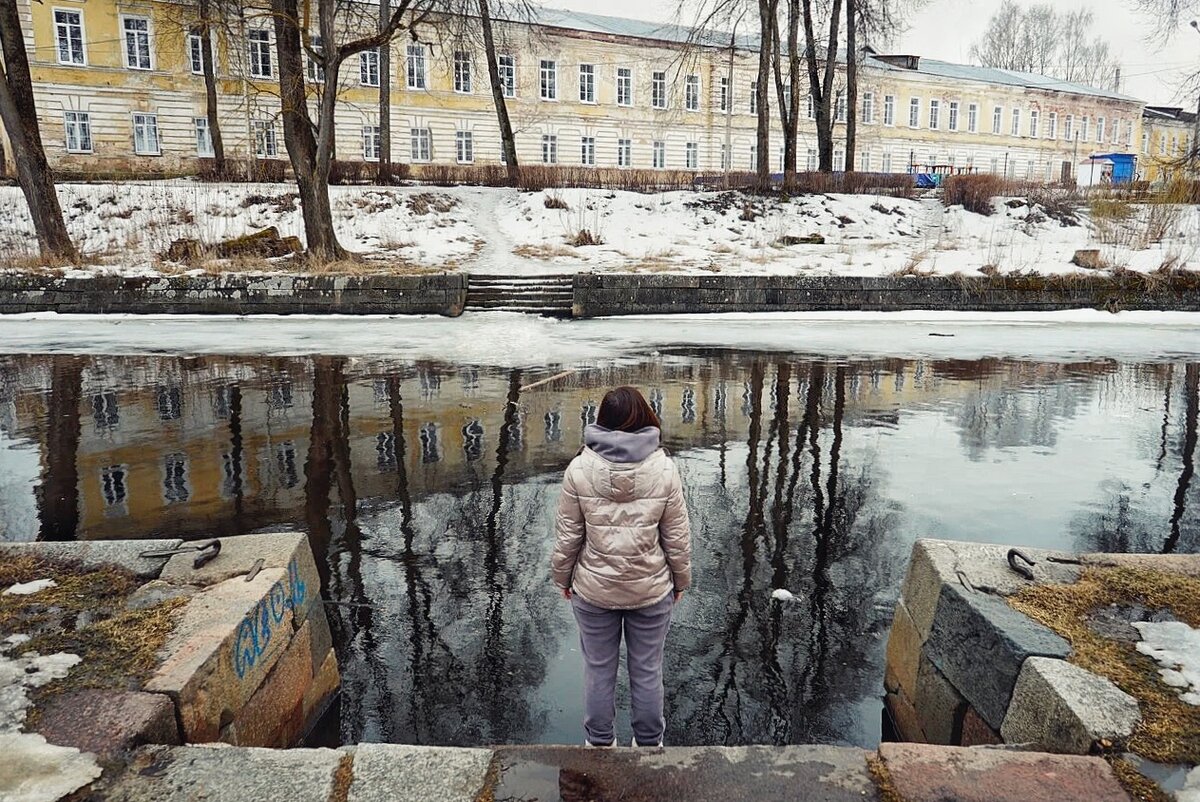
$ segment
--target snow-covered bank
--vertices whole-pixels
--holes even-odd
[[[253,354],[286,356],[322,354],[440,360],[462,364],[511,367],[584,366],[668,350],[728,348],[858,359],[880,357],[969,359],[1007,357],[1060,361],[1100,358],[1161,361],[1200,357],[1200,313],[1144,312],[1109,313],[1079,310],[1043,313],[786,313],[653,317],[560,321],[514,313],[469,313],[459,318],[302,316],[277,317],[17,315],[0,318],[0,353],[181,354]]]
[[[594,271],[760,273],[794,275],[884,275],[900,272],[939,274],[1030,271],[1046,274],[1078,271],[1069,261],[1077,248],[1097,248],[1105,264],[1143,272],[1164,266],[1200,268],[1200,207],[1138,207],[1128,221],[1091,221],[1085,209],[1074,226],[1040,208],[997,200],[991,217],[944,206],[936,198],[904,199],[867,195],[815,195],[784,199],[715,192],[642,193],[578,189],[532,192],[482,187],[354,187],[331,188],[335,224],[346,247],[379,262],[368,269],[403,271],[437,269],[492,273],[544,273]],[[297,193],[287,184],[213,184],[187,180],[111,184],[62,184],[58,190],[70,232],[92,270],[145,274],[183,269],[160,259],[173,239],[192,236],[211,243],[275,225],[283,235],[303,235]],[[0,186],[0,254],[14,259],[32,255],[33,229],[19,189]],[[601,244],[575,246],[583,230]]]

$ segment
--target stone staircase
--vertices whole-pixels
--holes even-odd
[[[470,275],[468,281],[468,289],[465,310],[470,311],[502,311],[521,312],[559,318],[568,318],[572,316],[573,295],[573,277],[569,275]]]

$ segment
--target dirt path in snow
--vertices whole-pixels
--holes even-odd
[[[483,244],[475,256],[463,264],[464,272],[482,274],[548,274],[571,273],[582,268],[580,262],[568,261],[558,262],[522,256],[513,252],[518,245],[499,222],[506,206],[519,198],[516,190],[496,190],[484,191],[463,188],[457,195],[460,202],[469,210],[472,224]]]

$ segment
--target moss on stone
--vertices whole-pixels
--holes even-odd
[[[868,770],[872,777],[879,793],[880,802],[905,802],[895,787],[885,762],[877,753],[867,757]]]
[[[1156,762],[1200,764],[1200,708],[1181,701],[1178,691],[1162,682],[1157,662],[1137,651],[1134,643],[1109,639],[1095,632],[1088,620],[1093,612],[1107,605],[1139,605],[1150,610],[1167,610],[1192,627],[1200,627],[1200,578],[1139,568],[1086,568],[1078,582],[1068,585],[1041,585],[1025,588],[1009,600],[1013,607],[1045,625],[1069,641],[1073,650],[1068,661],[1107,678],[1138,701],[1142,719],[1127,743],[1130,750]]]

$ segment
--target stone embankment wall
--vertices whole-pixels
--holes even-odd
[[[1200,310],[1200,287],[1164,282],[1153,288],[1136,280],[1120,281],[1099,278],[1027,277],[1019,278],[784,276],[658,274],[654,275],[585,273],[575,276],[574,317],[644,314],[731,312],[864,310],[869,311],[940,310],[969,311],[1048,311],[1083,308],[1118,310]]]
[[[102,276],[72,278],[49,275],[12,273],[0,275],[0,314],[52,311],[61,313],[206,314],[430,314],[453,316],[461,314],[466,299],[467,279],[464,274],[435,274],[418,276],[354,275],[293,275],[261,276],[240,274],[145,277]]]
[[[930,540],[916,542],[888,641],[885,681],[885,703],[904,741],[969,746],[1007,743],[1059,754],[1087,754],[1123,746],[1141,720],[1138,700],[1121,690],[1113,682],[1070,662],[1071,643],[1012,607],[1008,600],[1024,588],[1039,585],[1074,585],[1087,569],[1132,566],[1166,574],[1200,576],[1200,556],[1077,555],[1022,548],[1034,562],[1030,579],[1009,568],[1005,546]],[[1200,783],[1199,772],[1189,779]]]
[[[78,564],[86,568],[110,566],[130,571],[144,581],[126,602],[131,610],[173,599],[185,599],[151,678],[138,690],[66,693],[54,699],[52,711],[39,711],[38,730],[49,743],[111,757],[141,743],[199,743],[219,741],[240,746],[285,747],[294,745],[325,711],[340,686],[339,668],[321,598],[320,577],[305,534],[289,532],[224,538],[219,556],[199,568],[193,568],[194,551],[158,558],[139,557],[142,552],[178,548],[180,540],[49,543],[0,543],[0,559],[29,553],[54,562]],[[91,722],[101,714],[104,726],[84,726],[79,722]]]

